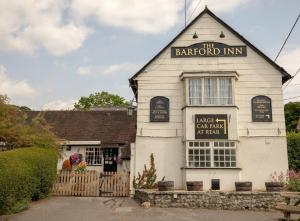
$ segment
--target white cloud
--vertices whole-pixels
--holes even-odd
[[[104,69],[103,69],[102,73],[105,75],[111,75],[118,74],[127,73],[131,71],[134,71],[138,69],[139,65],[137,64],[126,62],[125,63],[115,64],[113,64],[109,66]]]
[[[180,13],[183,8],[183,0],[125,0],[127,1],[121,0],[72,0],[72,8],[74,13],[77,18],[82,19],[92,16],[96,17],[100,24],[117,27],[127,28],[137,32],[148,33],[159,33],[168,29],[176,24],[180,16]]]
[[[82,67],[78,67],[76,72],[77,72],[78,75],[84,76],[92,74],[92,67],[90,66],[80,66]]]
[[[42,47],[54,55],[61,55],[77,49],[81,46],[88,33],[88,28],[81,24],[74,21],[68,21],[65,17],[70,5],[69,0],[54,1],[52,0],[27,1],[13,0],[7,1],[0,1],[0,50],[5,51],[11,51],[23,53],[33,53],[37,48]]]
[[[283,52],[278,59],[278,64],[285,68],[292,76],[294,75],[300,66],[299,65],[300,52],[300,48],[297,48],[291,51]],[[300,73],[297,73],[299,74],[295,77],[293,79],[289,84],[287,87],[283,87],[284,89],[284,97],[286,98],[290,98],[300,96]],[[292,101],[300,101],[300,98],[294,98],[296,99],[287,100],[287,102]]]
[[[223,12],[230,12],[242,5],[248,4],[249,0],[203,0],[195,0],[193,1],[192,1],[188,8],[188,19],[191,14],[192,16],[188,22],[189,22],[197,16],[205,7],[207,5],[208,8],[214,12],[218,13]],[[193,11],[194,11],[193,15],[192,13]],[[201,1],[200,3],[198,2]],[[196,11],[195,9],[196,7]]]
[[[21,97],[33,97],[37,95],[37,91],[26,82],[24,81],[19,81],[11,79],[7,70],[3,65],[0,65],[0,94],[7,94],[10,98]]]
[[[77,101],[73,100],[64,101],[62,100],[55,100],[53,101],[52,101],[43,105],[42,110],[72,110],[74,107],[74,103]]]
[[[126,28],[141,33],[147,33],[156,34],[168,30],[180,21],[184,7],[184,0],[178,0],[108,0],[61,0],[57,1],[49,0],[22,0],[11,0],[7,1],[3,0],[0,3],[0,50],[24,53],[33,53],[38,49],[42,48],[54,55],[60,56],[80,48],[87,37],[92,30],[91,25],[88,20],[95,17],[98,24],[120,28]],[[240,5],[250,0],[202,0],[201,5],[194,14],[195,17],[203,8],[206,3],[212,9],[217,12],[231,11]],[[194,0],[190,5],[189,10],[189,15],[199,1]]]

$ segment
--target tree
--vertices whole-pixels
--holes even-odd
[[[26,112],[20,108],[14,105],[9,104],[9,98],[5,95],[0,95],[0,142],[4,142],[9,148],[26,147],[30,147],[34,146],[41,147],[56,147],[57,143],[57,139],[55,135],[51,132],[49,127],[44,119],[41,114],[32,119],[28,119]]]
[[[130,106],[130,103],[123,98],[118,95],[108,93],[108,92],[103,91],[101,92],[97,92],[93,94],[91,94],[87,97],[84,96],[80,98],[78,102],[74,104],[75,109],[89,109],[95,107],[126,107]]]
[[[284,109],[285,115],[286,129],[288,132],[295,131],[297,126],[297,123],[300,117],[300,102],[288,102],[290,103],[285,104]]]

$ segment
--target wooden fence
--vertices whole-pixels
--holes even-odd
[[[56,181],[53,186],[52,195],[61,196],[94,196],[117,197],[125,197],[129,196],[130,181],[129,173],[122,174],[111,172],[107,172],[99,174],[97,171],[88,171],[85,173],[76,173],[69,171],[60,171],[57,175]]]
[[[129,173],[123,173],[125,174],[120,173],[108,172],[104,172],[106,173],[101,173],[100,183],[101,181],[100,187],[101,191],[100,192],[101,196],[110,197],[125,197],[129,196],[130,183]]]
[[[66,196],[99,196],[100,182],[99,177],[99,173],[96,171],[88,171],[85,173],[76,173],[69,171],[60,171],[58,175],[57,176],[56,181],[53,187],[52,192],[53,195]]]

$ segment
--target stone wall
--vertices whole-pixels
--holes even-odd
[[[189,191],[163,191],[161,192],[153,190],[135,190],[134,198],[141,203],[146,202],[150,202],[151,206],[166,207],[173,207],[196,208],[216,209],[237,210],[243,210],[247,209],[252,210],[268,210],[273,209],[278,203],[285,202],[278,192],[232,192],[210,191],[199,192]]]

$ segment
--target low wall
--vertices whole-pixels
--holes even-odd
[[[247,209],[252,210],[268,210],[273,209],[278,203],[285,202],[278,192],[232,192],[210,191],[164,191],[160,192],[155,190],[135,190],[134,198],[141,203],[146,202],[150,202],[151,206],[166,207],[200,208],[215,209],[238,210],[243,210]]]

